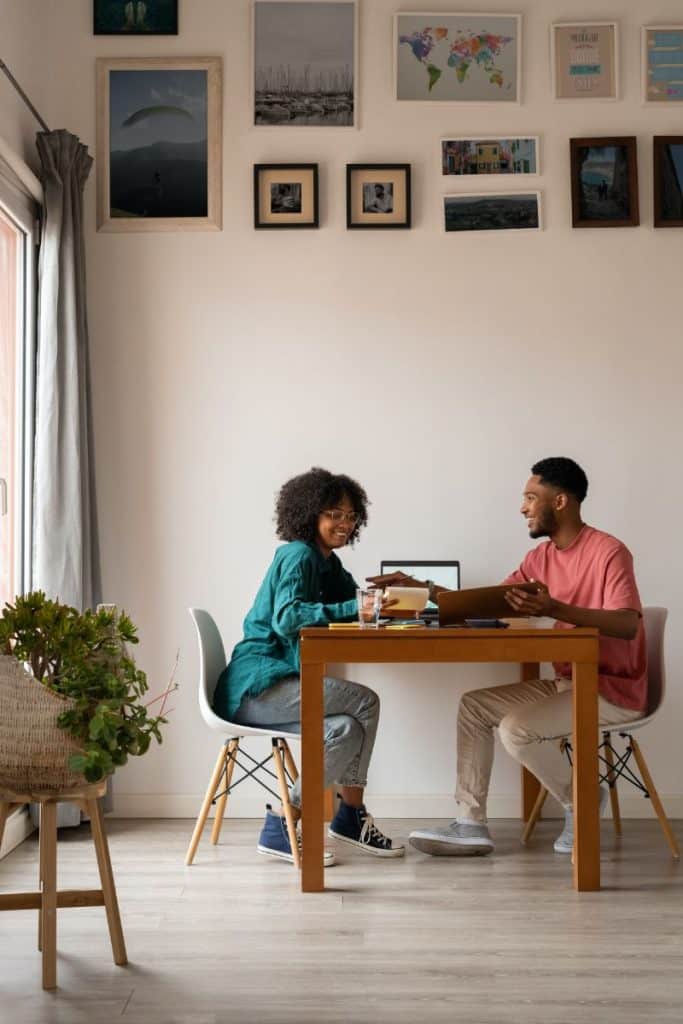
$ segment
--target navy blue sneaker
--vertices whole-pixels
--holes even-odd
[[[258,840],[257,851],[263,855],[281,859],[293,863],[294,859],[287,829],[286,818],[280,816],[272,811],[271,805],[266,805],[266,814],[263,826]],[[324,866],[329,867],[335,863],[335,858],[332,852],[324,850]],[[297,830],[297,842],[301,853],[301,837]]]
[[[383,834],[374,823],[374,819],[367,811],[364,805],[359,808],[354,808],[341,801],[339,808],[329,828],[329,836],[347,843],[364,852],[380,857],[404,857],[405,847],[400,844],[394,844],[391,839]]]

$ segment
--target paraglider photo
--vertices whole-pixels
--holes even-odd
[[[154,35],[178,35],[178,23],[177,0],[93,0],[93,34]]]
[[[97,124],[103,147],[99,162],[104,175],[101,191],[105,206],[103,219],[111,223],[122,222],[121,230],[163,230],[178,226],[209,226],[211,199],[211,179],[218,176],[209,155],[221,152],[215,138],[221,127],[210,130],[216,119],[211,107],[210,70],[199,61],[188,67],[120,67],[110,60],[104,85],[104,125]],[[220,66],[215,70],[220,91]]]

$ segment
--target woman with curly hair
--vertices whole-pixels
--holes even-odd
[[[344,568],[335,551],[355,542],[367,519],[367,494],[355,480],[317,468],[288,480],[280,490],[276,505],[277,535],[286,543],[278,548],[244,623],[244,637],[236,646],[215,690],[214,710],[228,721],[286,732],[300,732],[299,630],[307,626],[325,626],[331,623],[357,620],[356,582]],[[403,856],[405,849],[381,833],[363,804],[363,791],[378,724],[380,699],[372,690],[350,681],[329,677],[324,678],[324,752],[325,786],[338,784],[341,802],[328,834],[379,858]],[[278,815],[268,808],[258,844],[258,852],[293,862],[283,808]],[[296,821],[300,818],[301,796],[299,779],[292,788],[291,801]],[[332,855],[326,851],[325,864],[334,863]]]

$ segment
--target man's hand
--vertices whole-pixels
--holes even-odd
[[[424,581],[421,581],[400,571],[396,572],[377,576],[366,577],[367,582],[372,585],[383,588],[390,586],[397,586],[427,588],[428,584]]]
[[[537,590],[533,593],[512,586],[505,594],[505,599],[514,611],[523,616],[553,616],[554,603],[546,584],[534,581],[529,582],[536,582]]]

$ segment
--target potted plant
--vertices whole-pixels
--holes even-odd
[[[136,628],[128,616],[109,609],[79,612],[74,608],[47,598],[40,590],[17,598],[14,604],[6,604],[0,619],[0,788],[58,789],[103,779],[128,760],[128,756],[145,754],[153,737],[161,743],[160,726],[166,719],[151,716],[142,699],[148,688],[145,673],[138,669],[126,646],[138,643]]]

